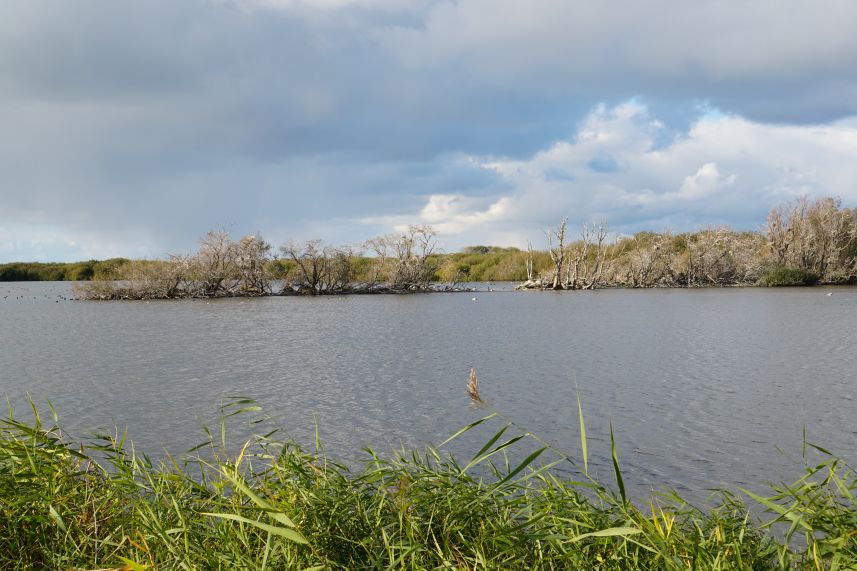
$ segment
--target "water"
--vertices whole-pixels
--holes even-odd
[[[521,424],[570,454],[579,452],[577,393],[584,404],[592,467],[606,482],[611,478],[608,421],[612,420],[626,483],[636,494],[667,486],[696,498],[712,487],[760,486],[766,482],[789,480],[799,475],[803,426],[809,439],[853,461],[857,458],[857,288],[654,290],[607,290],[592,292],[483,292],[472,294],[140,302],[68,302],[68,283],[0,284],[0,393],[6,393],[18,415],[24,416],[26,396],[51,398],[65,427],[82,436],[92,429],[127,426],[134,441],[148,450],[180,452],[203,440],[202,424],[217,424],[217,407],[235,394],[257,399],[282,432],[310,445],[316,422],[329,454],[350,462],[359,461],[364,445],[378,449],[438,443],[481,413],[469,409],[464,387],[471,366],[477,369],[484,398]]]

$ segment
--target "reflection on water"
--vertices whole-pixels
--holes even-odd
[[[127,426],[134,441],[148,449],[184,450],[202,440],[201,424],[217,423],[217,406],[232,395],[250,396],[262,403],[275,424],[300,441],[311,443],[315,419],[330,454],[354,461],[363,445],[381,449],[440,441],[480,413],[469,409],[464,387],[470,367],[477,367],[483,396],[522,425],[571,453],[578,451],[577,390],[583,403],[595,471],[610,477],[608,421],[612,419],[626,482],[639,493],[653,486],[672,486],[682,491],[789,479],[797,474],[803,425],[811,439],[853,460],[857,457],[857,336],[857,289],[735,289],[568,292],[480,292],[476,300],[469,294],[146,302],[68,302],[69,284],[0,284],[0,387],[21,414],[27,393],[39,399],[47,395],[59,410],[64,425],[81,435],[98,427]]]

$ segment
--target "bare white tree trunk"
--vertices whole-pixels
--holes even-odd
[[[606,240],[609,232],[606,223],[598,223],[597,225],[593,223],[587,231],[584,225],[584,243],[591,243],[595,251],[594,256],[593,269],[591,274],[586,282],[583,286],[583,289],[596,289],[600,283],[604,267],[605,259],[607,252]]]
[[[528,240],[527,244],[528,246],[526,263],[527,281],[533,281],[533,251],[531,242]]]
[[[548,241],[549,249],[549,253],[554,265],[554,269],[551,288],[557,290],[563,288],[561,281],[561,276],[564,264],[566,254],[565,239],[565,234],[567,226],[567,218],[564,218],[556,228],[550,228],[544,231]],[[557,242],[554,246],[554,238]]]

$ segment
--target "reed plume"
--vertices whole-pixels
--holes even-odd
[[[478,381],[475,368],[471,368],[467,385],[467,392],[473,406],[477,406],[485,404],[479,393],[478,386]]]

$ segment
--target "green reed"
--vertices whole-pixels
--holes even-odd
[[[772,486],[762,495],[759,490],[719,491],[711,507],[697,508],[671,492],[649,503],[636,505],[625,497],[618,455],[611,436],[611,454],[619,494],[582,471],[578,482],[558,475],[556,463],[577,462],[494,411],[479,397],[477,404],[488,409],[485,416],[457,432],[452,439],[470,438],[472,428],[498,423],[493,435],[472,458],[459,462],[440,447],[381,456],[369,450],[365,464],[356,471],[328,459],[317,443],[314,451],[267,435],[255,436],[238,449],[230,451],[226,431],[229,415],[259,408],[244,398],[223,407],[221,433],[180,459],[170,457],[157,461],[137,452],[123,434],[106,434],[75,444],[60,431],[54,411],[46,423],[35,406],[27,423],[10,415],[0,421],[0,569],[671,569],[855,569],[857,564],[857,510],[853,499],[857,482],[852,471],[826,450],[814,447],[826,459],[806,468],[804,477],[792,484]],[[507,453],[531,440],[537,448],[518,463],[511,463]],[[771,515],[765,522],[752,517],[742,497],[759,504]],[[580,406],[582,462],[587,462],[585,430]]]

